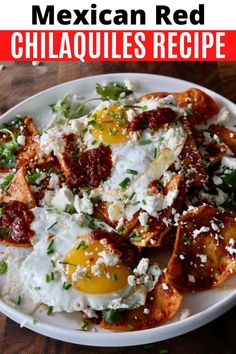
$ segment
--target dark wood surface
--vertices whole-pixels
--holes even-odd
[[[24,99],[42,90],[57,84],[74,79],[91,75],[116,72],[137,72],[159,74],[175,77],[191,81],[211,89],[236,102],[236,63],[191,62],[167,63],[148,62],[118,63],[107,62],[89,63],[45,63],[35,68],[29,63],[0,62],[6,66],[0,73],[0,115],[7,110]],[[235,335],[236,331],[236,306],[221,317],[201,328],[184,335],[148,346],[141,346],[126,348],[99,348],[82,346],[65,343],[42,336],[24,328],[20,329],[18,324],[0,314],[0,354],[73,354],[77,353],[86,354],[120,353],[124,354],[143,353],[158,354],[161,349],[167,349],[169,354],[232,354],[236,353]]]

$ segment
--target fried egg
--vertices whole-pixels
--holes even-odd
[[[99,241],[93,240],[90,236],[92,230],[85,220],[78,220],[77,214],[71,215],[62,212],[58,213],[40,208],[36,208],[32,210],[36,217],[32,227],[36,232],[34,249],[22,263],[20,271],[21,281],[29,296],[33,299],[34,303],[42,303],[52,307],[54,312],[66,311],[71,312],[90,309],[95,310],[118,308],[134,308],[145,304],[147,292],[156,284],[159,276],[159,271],[149,273],[148,267],[146,271],[148,282],[130,285],[128,281],[131,271],[123,262],[119,255],[112,253],[104,240]],[[112,230],[100,221],[99,226]]]

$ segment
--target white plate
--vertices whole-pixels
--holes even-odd
[[[180,335],[203,325],[219,316],[232,307],[236,302],[236,275],[221,286],[216,289],[198,293],[185,295],[183,304],[181,308],[189,308],[191,312],[191,316],[184,320],[179,320],[181,311],[169,322],[159,327],[137,332],[109,332],[111,331],[88,332],[78,331],[77,315],[59,314],[55,314],[49,317],[44,313],[36,313],[32,317],[14,308],[9,307],[0,300],[0,310],[6,315],[15,321],[38,333],[54,338],[68,342],[94,346],[127,346],[144,344],[159,341]],[[202,89],[209,94],[221,105],[225,105],[232,113],[232,117],[229,126],[236,122],[236,107],[233,103],[221,96],[211,91],[192,83],[168,77],[153,75],[132,73],[124,73],[120,74],[112,74],[89,77],[80,79],[59,85],[42,92],[22,102],[10,110],[1,117],[1,123],[12,120],[16,114],[22,115],[27,114],[31,115],[36,121],[38,125],[43,126],[50,118],[49,104],[56,102],[58,98],[68,94],[78,93],[86,98],[95,97],[95,85],[97,82],[102,83],[110,81],[122,82],[126,79],[138,81],[139,87],[137,91],[137,95],[149,92],[165,91],[170,92],[177,91],[181,91],[193,86]],[[40,320],[35,326],[33,323],[33,318]]]

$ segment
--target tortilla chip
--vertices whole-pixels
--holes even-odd
[[[24,132],[26,139],[25,145],[22,148],[19,152],[17,156],[16,168],[18,169],[22,166],[26,166],[30,164],[34,165],[34,160],[38,155],[40,151],[40,147],[38,143],[35,139],[39,134],[35,126],[31,117],[26,116],[23,120],[25,128],[25,132]]]
[[[169,261],[166,274],[168,282],[180,290],[185,290],[189,291],[196,290],[203,290],[213,288],[217,286],[227,279],[231,275],[236,272],[236,220],[229,214],[211,206],[207,205],[190,210],[181,218],[177,233],[173,255]]]
[[[211,125],[208,129],[211,135],[217,134],[220,139],[221,140],[231,149],[235,156],[236,156],[236,132],[224,127],[225,126],[219,125]]]
[[[34,208],[36,205],[35,200],[32,193],[30,189],[30,187],[26,179],[26,171],[25,167],[21,167],[17,172],[11,183],[11,184],[7,191],[7,196],[3,195],[1,196],[3,201],[7,202],[11,200],[16,200],[24,203],[28,206],[29,210],[30,208]]]
[[[119,322],[115,323],[109,323],[104,320],[100,323],[100,327],[107,329],[119,331],[130,331],[146,329],[156,327],[170,320],[175,315],[179,308],[181,304],[182,300],[182,295],[172,286],[168,284],[164,276],[161,276],[158,282],[153,290],[149,293],[147,297],[146,304],[136,309],[128,310],[126,311]]]
[[[207,182],[208,178],[205,169],[203,161],[199,152],[194,138],[191,131],[189,123],[185,117],[182,121],[183,126],[188,135],[187,134],[187,139],[185,144],[179,156],[180,159],[183,163],[187,186],[201,186]]]
[[[169,93],[165,92],[153,93],[147,94],[141,97],[140,100],[145,99],[149,99],[157,97],[162,98],[166,97],[168,95],[173,95],[176,99],[180,107],[185,108],[189,108],[189,104],[191,104],[191,110],[193,114],[189,119],[191,125],[195,125],[200,123],[214,116],[219,113],[219,108],[216,102],[208,95],[204,92],[196,88],[191,88],[179,93]]]

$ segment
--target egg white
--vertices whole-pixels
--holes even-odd
[[[53,307],[53,312],[58,312],[62,311],[71,312],[88,309],[99,310],[115,308],[130,308],[137,307],[144,304],[146,299],[147,291],[146,287],[142,285],[134,287],[128,285],[119,291],[105,294],[92,294],[84,293],[72,287],[67,290],[63,289],[63,283],[68,281],[64,272],[64,266],[58,262],[63,261],[71,248],[78,244],[78,237],[83,236],[92,230],[88,227],[81,227],[81,220],[78,222],[76,214],[70,215],[62,212],[58,214],[52,211],[48,211],[42,208],[35,208],[33,211],[36,217],[32,226],[36,232],[34,248],[32,252],[23,262],[20,268],[20,276],[23,286],[27,293],[32,299],[34,303],[42,303]],[[49,256],[47,253],[49,242],[47,238],[49,234],[55,234],[54,245],[55,252]],[[45,282],[46,274],[51,274],[51,272],[59,272],[53,281]],[[56,263],[56,267],[53,266],[51,259]],[[52,228],[49,227],[57,222]]]

